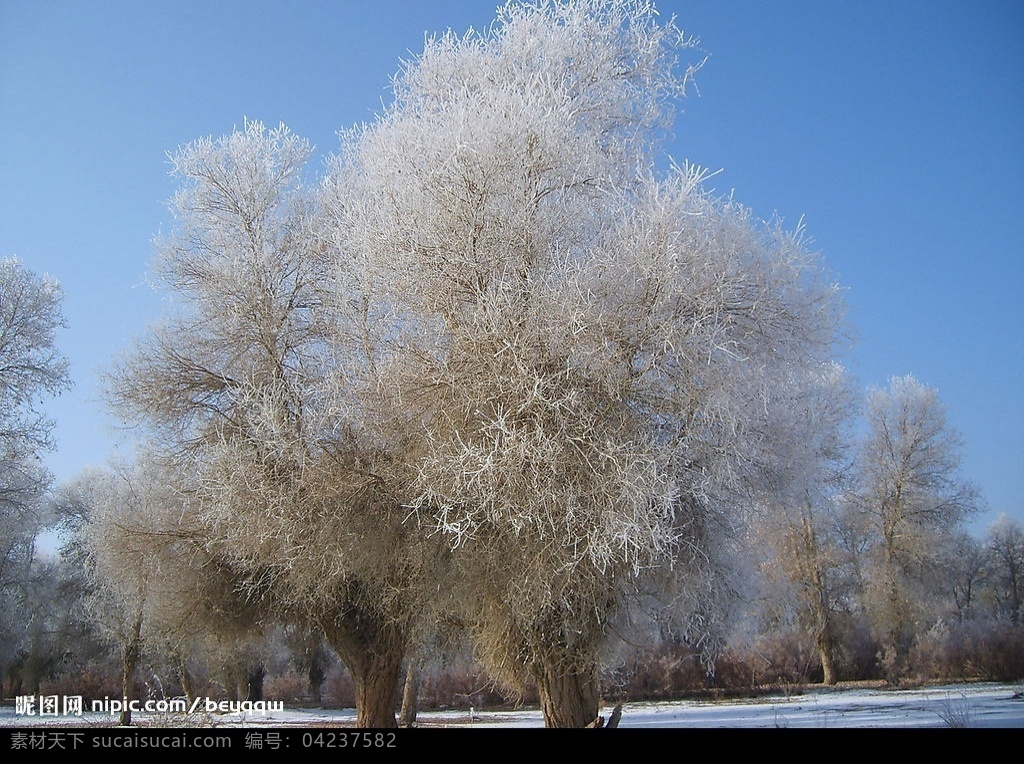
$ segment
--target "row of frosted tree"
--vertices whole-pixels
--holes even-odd
[[[715,665],[697,667],[700,650],[696,643],[655,629],[629,635],[628,645],[610,640],[602,654],[598,682],[605,697],[617,700],[675,697],[704,690],[757,691],[808,682],[887,678],[893,683],[957,679],[1018,679],[1023,676],[1020,579],[1024,569],[1024,528],[1003,517],[982,538],[902,519],[901,573],[893,580],[883,527],[876,515],[852,499],[853,484],[847,484],[843,502],[797,512],[759,512],[733,544],[745,562],[732,568],[733,596],[720,602],[721,642]],[[96,698],[182,695],[261,699],[264,676],[272,676],[272,694],[288,679],[289,702],[354,703],[354,688],[320,692],[327,676],[340,670],[324,644],[323,631],[301,608],[253,597],[238,588],[238,574],[208,552],[208,540],[188,518],[189,509],[162,461],[147,454],[134,463],[85,473],[49,496],[49,517],[59,521],[65,540],[59,557],[37,559],[5,582],[3,688],[5,696],[59,691]],[[465,624],[453,607],[434,622],[422,621],[413,631],[404,653],[405,719],[415,719],[415,680],[421,676],[434,686],[423,694],[423,703],[481,707],[501,693],[487,690],[491,677],[467,651]],[[530,680],[499,688],[535,698]],[[858,475],[858,497],[870,492],[870,475]],[[397,684],[391,687],[391,714],[398,709]],[[893,608],[892,591],[898,591],[902,608]],[[18,561],[9,554],[5,567],[14,570]],[[874,395],[890,397],[894,387]]]
[[[225,137],[198,140],[172,154],[174,230],[157,241],[153,269],[167,297],[167,315],[110,369],[105,386],[111,409],[137,428],[144,445],[133,462],[86,474],[50,495],[66,536],[64,561],[86,578],[70,586],[84,593],[82,611],[121,651],[125,694],[147,649],[160,645],[187,693],[189,652],[233,645],[275,624],[324,639],[349,672],[361,726],[393,726],[402,668],[457,643],[469,645],[491,682],[514,691],[535,690],[548,726],[585,726],[597,718],[608,666],[644,639],[688,646],[707,670],[738,635],[796,626],[815,648],[827,683],[843,676],[853,623],[871,630],[879,671],[894,682],[907,675],[914,646],[940,619],[1005,618],[1019,626],[1017,587],[997,584],[994,534],[974,575],[949,567],[965,555],[947,553],[979,499],[959,474],[960,445],[933,390],[906,376],[860,401],[840,363],[846,331],[838,286],[799,235],[709,191],[701,168],[667,161],[659,152],[674,107],[701,63],[691,40],[646,3],[622,0],[507,5],[487,32],[435,37],[395,78],[393,104],[376,121],[345,133],[320,174],[311,169],[312,146],[286,129],[251,121]],[[956,611],[936,609],[944,583],[955,580]]]

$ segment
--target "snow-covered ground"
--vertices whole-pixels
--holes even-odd
[[[683,701],[668,703],[631,703],[624,706],[620,728],[920,728],[936,727],[999,728],[1024,728],[1024,684],[979,683],[949,685],[910,690],[814,689],[802,694],[723,702]],[[137,714],[133,717],[139,726],[183,727],[336,727],[354,724],[355,710],[287,709],[269,713],[196,714],[189,717]],[[542,715],[536,710],[484,712],[466,710],[420,713],[417,722],[422,727],[534,728],[543,726]],[[88,713],[81,716],[38,717],[15,714],[14,707],[0,707],[0,727],[28,727],[113,726],[117,717]],[[611,709],[601,711],[607,717]]]

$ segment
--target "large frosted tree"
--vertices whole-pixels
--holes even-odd
[[[319,622],[356,679],[359,724],[392,726],[400,660],[421,611],[442,595],[468,629],[493,676],[513,687],[537,686],[548,726],[585,726],[597,717],[603,653],[634,603],[653,597],[693,641],[705,643],[724,584],[722,552],[764,476],[788,469],[775,432],[791,411],[785,386],[830,358],[840,317],[837,290],[798,235],[704,189],[705,172],[660,156],[659,139],[671,127],[673,107],[701,62],[690,39],[646,2],[582,0],[504,6],[488,32],[438,36],[395,77],[395,103],[371,124],[349,132],[316,189],[303,182],[309,146],[286,131],[252,123],[222,139],[197,141],[175,154],[177,226],[158,248],[157,271],[181,302],[164,327],[145,338],[113,377],[115,402],[150,424],[195,477],[188,489],[212,548],[244,570],[253,595],[298,603]]]
[[[699,63],[690,39],[645,2],[586,2],[507,5],[487,33],[435,37],[395,80],[395,104],[376,122],[349,135],[325,183],[324,205],[335,215],[333,249],[374,299],[367,307],[382,399],[418,436],[419,450],[407,464],[416,523],[441,531],[452,548],[466,612],[479,652],[495,676],[514,686],[536,683],[548,726],[583,726],[597,717],[601,656],[629,601],[653,588],[691,617],[690,626],[706,624],[721,584],[718,552],[768,466],[785,469],[787,455],[776,450],[771,423],[785,417],[787,382],[831,355],[839,318],[837,292],[797,233],[757,221],[748,210],[703,189],[704,172],[686,164],[658,173],[658,139],[671,124],[672,109]]]

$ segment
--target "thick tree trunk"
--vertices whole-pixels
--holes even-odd
[[[405,652],[406,632],[404,623],[388,620],[380,613],[351,605],[334,619],[325,619],[322,625],[328,642],[337,653],[351,674],[356,692],[357,726],[375,728],[397,728],[395,711],[401,668]]]
[[[566,672],[545,666],[536,679],[546,728],[584,728],[597,718],[599,709],[599,697],[597,681],[592,675]]]
[[[368,665],[368,669],[360,676],[353,675],[356,687],[357,726],[365,728],[396,728],[395,703],[402,658],[400,654],[389,658],[385,656],[374,656],[374,660]]]
[[[832,636],[830,626],[826,625],[818,634],[816,638],[816,646],[822,666],[823,674],[823,683],[828,686],[834,686],[838,681],[835,656],[835,641]]]

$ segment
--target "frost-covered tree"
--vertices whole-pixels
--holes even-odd
[[[112,375],[111,398],[122,413],[152,427],[189,479],[183,490],[210,553],[240,575],[237,584],[275,613],[286,603],[318,622],[354,677],[360,726],[394,726],[394,695],[413,613],[425,596],[412,590],[422,559],[417,550],[431,543],[403,522],[409,513],[393,490],[393,466],[408,436],[390,430],[359,397],[360,389],[370,394],[375,350],[367,343],[366,296],[327,249],[314,191],[302,179],[312,147],[282,126],[273,130],[251,120],[227,137],[195,141],[172,155],[173,174],[182,184],[172,203],[177,225],[159,244],[154,270],[179,304],[163,326],[145,337]]]
[[[347,277],[374,296],[364,307],[375,354],[372,371],[387,412],[417,437],[417,450],[404,461],[415,493],[410,521],[441,532],[452,549],[467,620],[490,672],[512,686],[537,685],[547,726],[583,726],[597,717],[601,655],[631,599],[654,590],[692,616],[690,636],[700,639],[722,584],[719,552],[770,462],[781,470],[788,455],[777,451],[769,418],[783,418],[779,387],[830,357],[839,319],[837,292],[797,233],[757,221],[749,211],[704,189],[705,172],[686,164],[657,173],[658,140],[699,61],[692,41],[645,2],[583,0],[505,6],[488,32],[438,36],[395,78],[395,104],[376,122],[349,135],[325,183],[325,203],[334,216],[332,245]]]
[[[986,550],[983,542],[965,532],[959,532],[950,537],[943,552],[942,576],[951,599],[957,622],[962,623],[973,619],[978,609],[977,602],[985,588],[986,578]]]
[[[987,530],[985,541],[990,590],[991,588],[999,615],[1006,617],[1015,626],[1020,625],[1022,605],[1024,598],[1024,527],[1018,522],[1002,514]]]
[[[166,656],[177,670],[182,668],[192,652],[211,652],[204,645],[212,642],[233,643],[257,634],[261,614],[236,590],[239,576],[210,553],[181,486],[188,482],[152,453],[140,453],[134,462],[86,472],[61,488],[56,501],[64,517],[67,542],[61,552],[65,560],[77,562],[84,569],[87,581],[84,602],[89,618],[108,642],[120,652],[123,697],[134,698],[136,672],[144,657]],[[130,709],[122,714],[120,724],[131,724]]]
[[[40,409],[41,400],[48,395],[56,395],[70,387],[67,361],[55,347],[55,332],[65,324],[61,311],[62,290],[54,278],[33,274],[15,258],[2,258],[0,262],[0,668],[12,660],[21,638],[18,612],[23,612],[35,540],[44,524],[41,501],[51,481],[51,475],[41,466],[40,456],[52,447],[52,423]]]
[[[159,555],[152,542],[162,532],[168,510],[173,515],[176,506],[167,504],[173,489],[165,484],[150,485],[144,476],[126,470],[110,471],[95,471],[82,476],[64,491],[67,499],[87,511],[87,519],[80,527],[80,541],[90,585],[87,601],[91,617],[108,640],[121,652],[121,692],[126,699],[135,700],[136,671],[141,657],[150,618],[154,588],[160,585]],[[131,709],[124,709],[118,724],[131,724]]]
[[[658,143],[700,59],[691,40],[647,3],[631,0],[507,4],[487,32],[437,36],[395,79],[395,103],[373,123],[349,133],[317,190],[302,183],[309,146],[286,131],[251,123],[223,139],[195,141],[171,157],[182,187],[174,199],[175,231],[159,243],[156,271],[181,303],[163,328],[143,339],[114,375],[113,397],[123,410],[149,423],[191,476],[188,493],[211,550],[242,571],[253,595],[295,603],[318,621],[356,681],[359,724],[392,725],[401,658],[421,608],[440,594],[451,597],[493,675],[515,688],[536,683],[549,726],[583,726],[597,717],[602,654],[633,602],[654,594],[695,642],[705,640],[724,583],[720,553],[766,475],[786,470],[775,429],[790,409],[781,391],[790,380],[819,369],[832,352],[840,315],[836,289],[799,236],[707,191],[701,169],[662,161]]]
[[[825,685],[838,682],[840,643],[839,618],[848,607],[853,577],[840,541],[841,498],[848,487],[850,428],[855,411],[855,398],[847,374],[836,364],[824,364],[819,371],[791,379],[776,392],[776,416],[769,420],[772,447],[784,458],[769,462],[756,498],[763,510],[756,523],[756,538],[760,549],[766,553],[762,570],[776,600],[780,589],[787,593],[780,599],[793,604],[796,625],[809,637],[820,659]]]
[[[853,501],[872,539],[872,567],[868,586],[869,608],[882,648],[882,664],[890,680],[898,680],[915,635],[929,577],[926,573],[938,563],[937,554],[945,542],[980,505],[977,489],[960,475],[962,437],[949,424],[937,391],[920,383],[912,376],[891,378],[888,388],[871,390],[867,399],[865,436],[859,447],[856,490]]]
[[[58,395],[70,386],[67,361],[55,346],[55,331],[65,325],[61,312],[62,290],[58,282],[48,276],[39,276],[26,269],[16,258],[0,259],[0,434],[2,449],[0,497],[3,501],[19,501],[23,492],[37,493],[40,477],[23,475],[23,462],[35,457],[52,446],[51,437],[52,423],[38,408],[44,395]]]

